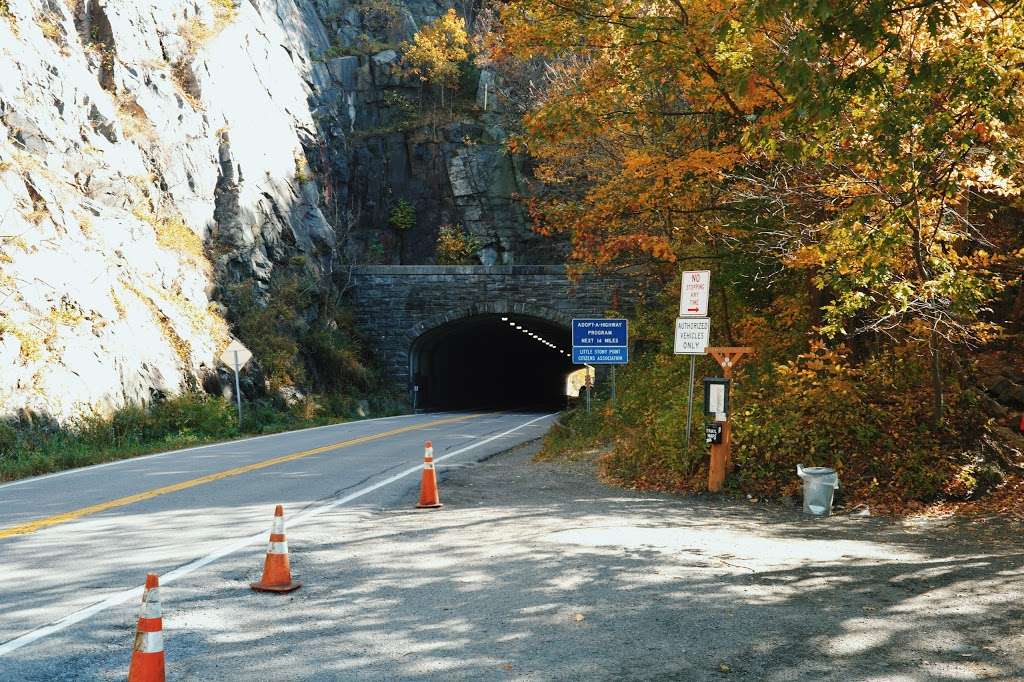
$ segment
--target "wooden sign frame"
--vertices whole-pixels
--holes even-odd
[[[711,445],[711,453],[708,478],[708,491],[717,492],[721,491],[728,471],[732,471],[731,448],[731,424],[727,416],[722,426],[721,443]],[[745,355],[753,355],[756,350],[752,347],[707,347],[706,352],[712,356],[719,364],[726,379],[732,379],[732,369],[737,366]]]

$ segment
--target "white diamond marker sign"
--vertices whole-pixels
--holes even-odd
[[[252,354],[239,340],[234,340],[220,356],[221,362],[236,372],[245,366],[252,359]]]

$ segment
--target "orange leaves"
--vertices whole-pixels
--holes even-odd
[[[616,261],[625,255],[645,255],[656,260],[667,262],[675,262],[677,257],[670,241],[662,236],[631,234],[601,240],[593,239],[578,240],[575,245],[573,257],[578,260],[600,267]]]
[[[537,175],[557,196],[534,206],[533,216],[541,221],[544,234],[563,232],[573,236],[575,256],[595,266],[632,260],[674,262],[680,246],[705,241],[710,223],[715,223],[720,186],[742,158],[735,135],[719,119],[734,117],[733,105],[723,93],[735,85],[738,97],[750,96],[748,103],[767,101],[759,81],[748,79],[726,83],[722,76],[727,70],[715,61],[717,28],[741,9],[728,2],[688,3],[685,11],[669,0],[570,0],[556,4],[542,0],[516,0],[502,10],[506,53],[549,59],[541,98],[523,119],[528,147],[537,164]],[[740,47],[718,50],[734,61],[749,60]]]
[[[695,176],[706,175],[718,179],[723,171],[732,167],[741,159],[739,151],[735,145],[726,145],[719,149],[694,149],[683,155],[673,156],[653,152],[647,149],[639,150],[630,150],[624,157],[622,163],[622,171],[638,178],[659,181],[666,186],[671,186],[680,179],[691,179]]]
[[[822,331],[841,337],[869,330],[915,334],[915,319],[950,340],[988,338],[978,319],[1005,286],[1001,272],[1014,267],[977,253],[980,244],[992,243],[991,252],[1012,253],[1019,244],[1019,231],[992,237],[994,218],[976,197],[997,206],[1019,201],[1024,153],[1024,17],[1002,0],[986,5],[956,0],[954,14],[932,15],[928,7],[909,6],[899,12],[881,1],[860,16],[853,10],[822,16],[814,3],[704,0],[510,0],[502,14],[509,50],[545,58],[545,71],[525,120],[524,139],[548,194],[531,209],[544,234],[566,234],[573,240],[573,256],[592,266],[675,262],[679,254],[705,255],[758,262],[757,268],[780,267],[815,285],[814,302],[825,315],[809,315]]]

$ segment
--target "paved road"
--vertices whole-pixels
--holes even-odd
[[[67,640],[97,615],[136,603],[145,572],[159,572],[165,585],[188,576],[194,584],[209,567],[237,553],[260,554],[275,503],[284,503],[288,528],[319,523],[350,502],[380,506],[404,497],[418,484],[424,440],[433,440],[436,458],[447,465],[480,459],[541,435],[550,426],[550,416],[518,413],[447,413],[386,418],[261,437],[140,458],[0,485],[0,680],[29,679],[29,670],[19,672],[19,660],[47,651],[59,652],[71,643]],[[107,645],[124,647],[120,640]]]
[[[931,521],[899,522],[871,517],[806,518],[796,509],[707,496],[677,497],[610,488],[595,480],[592,462],[534,462],[535,442],[477,463],[471,453],[446,460],[440,468],[443,511],[412,510],[416,489],[337,507],[289,530],[292,564],[304,587],[289,595],[257,595],[246,587],[261,571],[263,542],[215,562],[162,588],[168,680],[346,682],[402,681],[543,682],[623,680],[706,682],[940,682],[1024,680],[1024,552],[1020,525],[1004,522]],[[134,599],[0,660],[0,679],[22,682],[123,682],[138,605]]]

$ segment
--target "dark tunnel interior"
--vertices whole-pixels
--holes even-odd
[[[416,398],[417,408],[432,410],[468,409],[561,409],[565,403],[566,375],[575,369],[571,362],[571,340],[568,328],[544,319],[516,314],[484,314],[460,319],[426,332],[412,346],[413,385],[419,386]]]

